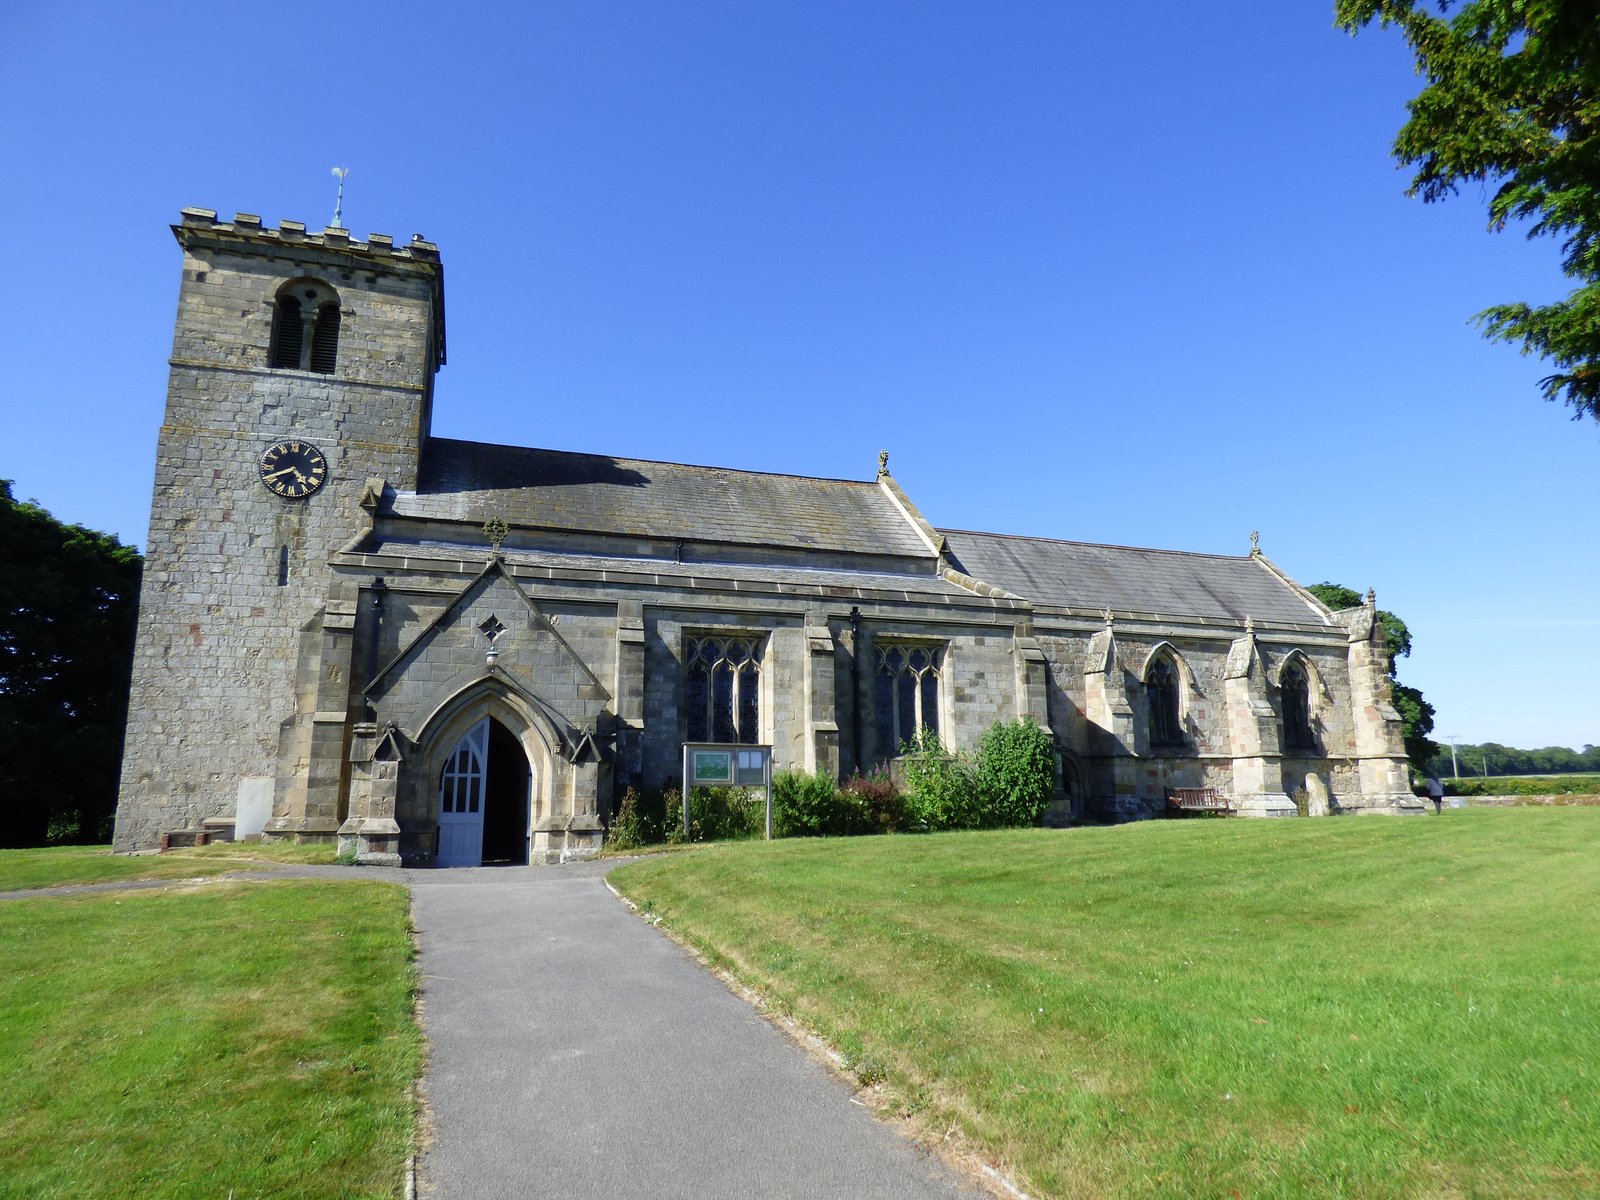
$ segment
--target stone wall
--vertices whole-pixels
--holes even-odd
[[[302,630],[316,623],[327,591],[327,561],[368,522],[358,502],[369,475],[414,487],[420,438],[425,432],[435,358],[437,252],[422,244],[402,252],[318,236],[287,241],[248,222],[218,225],[210,214],[191,209],[176,231],[185,253],[165,416],[159,437],[115,846],[123,850],[154,846],[165,831],[194,827],[209,817],[232,817],[241,797],[273,787],[281,726],[297,714],[296,671]],[[267,368],[274,299],[283,283],[306,275],[323,279],[338,292],[342,311],[337,370],[332,374]],[[309,499],[289,501],[270,493],[258,477],[261,454],[275,440],[310,440],[326,454],[328,483]]]

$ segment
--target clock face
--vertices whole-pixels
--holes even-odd
[[[303,499],[312,495],[320,489],[326,480],[328,469],[325,456],[316,446],[308,442],[296,440],[283,440],[269,447],[261,457],[259,471],[261,480],[269,490],[286,499]]]

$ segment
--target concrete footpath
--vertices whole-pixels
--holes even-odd
[[[603,885],[604,864],[407,872],[420,936],[424,1023],[430,1052],[423,1084],[431,1128],[418,1167],[419,1196],[446,1200],[542,1197],[670,1200],[972,1197],[985,1194],[872,1118],[843,1082],[805,1055],[677,946],[627,909]]]

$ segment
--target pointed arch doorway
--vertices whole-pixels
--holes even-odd
[[[444,762],[439,781],[439,846],[435,861],[437,866],[472,866],[507,863],[527,864],[531,790],[531,773],[528,758],[516,736],[496,719],[485,716],[463,734]]]

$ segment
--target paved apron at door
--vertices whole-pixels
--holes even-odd
[[[500,1197],[627,1198],[793,1198],[854,1200],[971,1197],[983,1194],[852,1104],[848,1087],[802,1053],[678,947],[628,911],[602,884],[603,866],[576,864],[561,867],[487,868],[408,872],[420,936],[425,1028],[430,1048],[423,1089],[433,1118],[432,1143],[419,1162],[419,1194],[439,1200],[495,1200]]]

